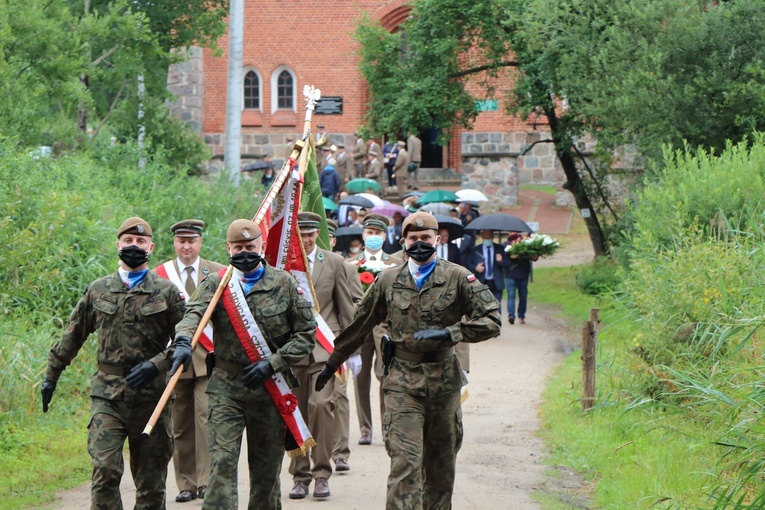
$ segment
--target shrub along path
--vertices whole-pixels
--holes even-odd
[[[583,483],[570,475],[550,478],[543,463],[544,444],[537,434],[540,424],[538,414],[539,404],[547,377],[577,339],[577,333],[568,330],[552,309],[531,305],[526,325],[508,325],[506,318],[506,306],[502,301],[503,323],[500,337],[471,346],[469,397],[463,405],[464,441],[458,459],[457,478],[453,503],[455,508],[463,509],[511,508],[515,510],[532,510],[542,508],[536,500],[547,493],[553,499],[565,501],[565,492],[587,490]],[[334,475],[330,480],[332,496],[328,499],[329,507],[348,509],[383,508],[389,460],[381,440],[379,414],[374,416],[375,433],[372,446],[358,446],[359,431],[355,418],[354,398],[351,394],[351,471]],[[89,508],[89,483],[62,494],[52,507],[64,510]],[[286,497],[293,484],[285,460],[282,475],[282,504],[284,509],[298,509],[311,502],[290,500]],[[201,508],[201,500],[181,504],[173,501],[178,492],[171,465],[168,480],[168,509],[188,509]],[[240,460],[239,483],[240,508],[246,508],[248,484],[246,458]],[[135,494],[128,468],[122,482],[123,501],[127,509],[133,507]],[[351,383],[348,391],[353,392],[355,388]],[[378,406],[373,403],[372,409],[377,412]]]

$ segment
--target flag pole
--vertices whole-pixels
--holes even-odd
[[[311,122],[316,103],[321,98],[321,91],[309,85],[305,85],[303,92],[306,103],[306,111],[302,139],[296,142],[288,159],[283,166],[258,209],[253,221],[259,224],[265,217],[282,184],[288,177],[297,159],[305,146],[306,140],[311,136]],[[233,273],[233,266],[229,265],[221,280],[219,285],[199,323],[192,338],[191,345],[192,352],[196,347],[200,337]],[[150,435],[167,403],[183,371],[178,369],[175,374],[171,377],[142,434]]]

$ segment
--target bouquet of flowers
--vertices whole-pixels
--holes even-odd
[[[511,256],[515,256],[519,258],[530,258],[535,255],[539,257],[549,257],[553,255],[560,246],[557,240],[545,234],[531,234],[531,235],[509,245],[505,248],[505,252]]]
[[[395,265],[393,264],[387,265],[381,260],[372,261],[366,260],[357,266],[357,271],[364,290],[365,292],[371,284],[375,281],[376,276],[386,268]]]

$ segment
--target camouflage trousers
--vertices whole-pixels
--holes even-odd
[[[383,421],[384,438],[386,450],[392,460],[387,485],[387,510],[446,510],[450,509],[455,476],[456,455],[461,446],[463,437],[462,416],[459,391],[431,398],[414,396],[404,393],[385,390],[384,395],[386,412]]]
[[[163,412],[150,437],[141,435],[156,405],[152,402],[141,402],[111,401],[93,397],[90,421],[88,425],[88,451],[92,459],[91,510],[119,510],[123,509],[119,486],[124,471],[123,446],[126,438],[129,446],[130,466],[136,488],[136,510],[164,509],[168,464],[173,451],[172,423],[168,405]]]
[[[238,509],[238,494],[237,490],[238,468],[243,433],[246,428],[250,486],[248,510],[280,510],[280,473],[284,452],[285,424],[267,390],[263,387],[252,392],[253,397],[244,402],[218,393],[209,394],[208,422],[207,423],[211,462],[211,474],[202,509]]]

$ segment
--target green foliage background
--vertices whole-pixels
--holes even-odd
[[[202,218],[207,224],[202,251],[204,257],[226,263],[225,232],[232,219],[252,216],[260,203],[255,194],[262,192],[259,181],[247,179],[236,189],[225,177],[189,178],[184,170],[171,167],[158,153],[143,171],[137,169],[139,153],[132,144],[108,146],[100,150],[51,158],[35,159],[9,142],[0,146],[0,268],[0,366],[0,470],[8,474],[0,483],[0,507],[9,508],[53,497],[52,489],[87,479],[89,470],[84,437],[90,381],[95,365],[95,336],[90,339],[60,380],[49,413],[43,416],[40,408],[39,389],[49,349],[57,341],[77,300],[92,280],[117,270],[116,229],[127,216],[140,215],[152,225],[156,249],[150,260],[151,268],[174,256],[170,224],[187,217]],[[67,458],[66,470],[51,457]]]

